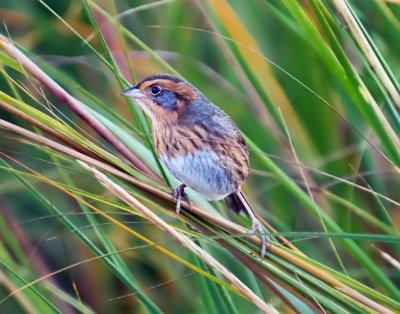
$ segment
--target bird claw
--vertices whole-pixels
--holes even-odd
[[[252,224],[252,230],[251,228],[252,233],[257,233],[255,232],[262,233],[263,231],[263,229],[261,224],[259,220],[254,220]]]
[[[260,255],[263,260],[266,254],[267,247],[270,243],[270,238],[266,235],[261,235],[261,245],[262,243],[261,249],[261,253]],[[264,233],[262,225],[259,220],[254,220],[252,224],[252,230],[251,228],[252,233]]]
[[[175,189],[174,189],[173,193],[173,197],[176,203],[176,207],[175,212],[176,215],[179,215],[181,207],[181,204],[182,198],[188,202],[190,207],[192,204],[192,203],[186,192],[184,190],[186,186],[185,184],[182,184]]]

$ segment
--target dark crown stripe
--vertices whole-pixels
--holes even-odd
[[[154,74],[142,80],[138,85],[140,85],[146,82],[150,82],[152,81],[161,79],[162,80],[166,80],[171,81],[177,83],[184,82],[183,80],[173,75],[167,74]]]

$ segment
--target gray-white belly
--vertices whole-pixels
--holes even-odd
[[[169,158],[164,154],[160,156],[162,161],[165,165],[176,178],[189,187],[203,195],[207,200],[216,200],[221,199],[237,190],[237,186],[228,176],[225,170],[221,165],[218,155],[214,152],[208,149],[202,149],[185,156],[180,156]]]

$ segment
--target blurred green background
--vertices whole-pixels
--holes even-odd
[[[1,34],[11,38],[36,63],[74,96],[105,117],[114,119],[110,111],[126,121],[127,125],[119,125],[133,137],[148,146],[136,117],[124,98],[119,96],[122,87],[114,74],[88,46],[83,38],[102,55],[108,57],[96,32],[101,31],[120,73],[132,83],[154,73],[170,72],[152,53],[157,55],[232,117],[243,132],[254,144],[251,148],[251,174],[243,189],[257,212],[280,232],[295,232],[291,241],[309,257],[396,299],[383,284],[365,270],[365,263],[337,238],[333,238],[336,254],[327,238],[310,232],[338,231],[322,226],[319,217],[298,199],[266,165],[260,154],[268,156],[334,221],[348,235],[363,233],[372,236],[363,240],[354,240],[383,276],[400,290],[400,270],[380,254],[384,251],[398,261],[400,245],[390,237],[397,236],[400,223],[399,134],[399,104],[387,90],[384,80],[373,69],[334,1],[323,4],[319,1],[216,0],[124,1],[89,1],[99,28],[93,27],[83,1],[63,1],[2,0],[0,6]],[[65,227],[54,214],[8,171],[0,170],[0,253],[27,282],[95,256],[73,229]],[[57,297],[49,297],[63,313],[86,312],[78,306],[84,304],[97,313],[144,313],[149,311],[129,288],[98,258],[54,275],[35,286],[47,295],[50,288]],[[210,309],[203,302],[207,284],[200,275],[149,247],[120,253],[141,291],[166,313],[207,313]],[[348,2],[367,32],[368,38],[397,91],[400,68],[400,5],[388,1],[366,0]],[[64,171],[79,188],[106,198],[114,198],[72,161],[49,158],[48,151],[28,145],[14,134],[0,130],[0,150],[48,177],[65,182]],[[17,95],[5,72],[45,105],[40,105],[22,93],[20,98],[42,111],[58,111],[54,114],[89,137],[96,136],[93,131],[40,84],[9,66],[3,56],[0,60],[0,90],[10,95]],[[86,236],[98,242],[98,235],[76,202],[62,192],[28,177],[29,182],[45,195],[48,203],[57,207],[77,225]],[[192,256],[161,231],[140,218],[103,204],[97,204],[98,208],[113,215],[140,233],[150,235],[153,240],[188,260],[194,261]],[[0,268],[0,313],[18,313],[30,308],[34,314],[41,310],[40,306],[23,306],[16,296],[4,299],[21,284],[4,264]],[[139,246],[143,243],[100,216],[97,220],[103,233],[120,250]],[[212,252],[244,282],[251,284],[246,268],[221,248],[211,248]],[[262,288],[262,296],[283,312],[292,312],[271,290]],[[221,204],[214,204],[224,216],[244,226],[250,225],[246,218],[227,213]],[[0,109],[1,118],[32,130],[31,126],[14,115]],[[236,296],[232,296],[237,312],[254,310],[253,305]],[[123,38],[122,26],[139,39]],[[173,216],[164,216],[172,224],[178,224]],[[382,241],[374,240],[373,234],[383,234]],[[392,138],[385,133],[388,127],[392,130]],[[81,35],[80,39],[65,23]]]

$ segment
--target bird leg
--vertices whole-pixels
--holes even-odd
[[[251,228],[252,233],[260,233],[262,234],[264,232],[263,229],[262,225],[258,219],[256,218],[254,214],[253,215],[252,217],[250,214],[250,216],[252,220],[252,230]],[[270,243],[270,238],[266,235],[261,235],[261,241],[262,245],[261,254],[260,253],[262,259],[263,258],[265,257],[267,247]]]
[[[192,203],[190,199],[184,190],[186,186],[185,184],[180,184],[173,192],[173,196],[176,203],[176,209],[175,211],[176,215],[179,215],[181,205],[181,201],[183,197],[191,206]]]
[[[237,192],[237,194],[243,205],[243,206],[248,214],[252,221],[252,227],[251,232],[254,233],[263,233],[263,226],[255,215],[253,211],[250,207],[249,205],[240,192]],[[267,247],[270,243],[270,239],[268,235],[260,235],[262,247],[261,245],[261,255],[260,253],[261,259],[265,257]]]

